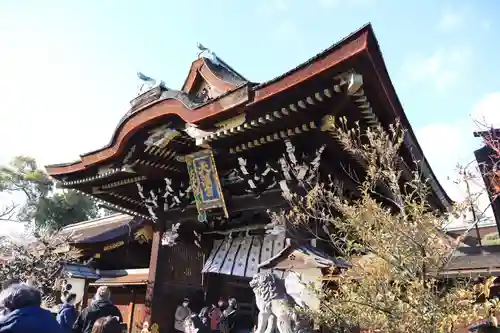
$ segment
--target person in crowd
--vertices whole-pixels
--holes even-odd
[[[211,309],[209,314],[210,320],[210,327],[212,331],[217,332],[220,330],[220,323],[223,312],[226,309],[225,302],[222,298],[218,300],[217,305],[213,305],[212,309]]]
[[[67,333],[71,333],[74,324],[78,315],[75,305],[76,299],[76,294],[72,293],[65,293],[62,297],[63,304],[56,317],[57,320],[63,332]]]
[[[8,279],[3,282],[1,287],[1,291],[2,290],[6,289],[12,285],[21,283],[21,281],[20,280],[16,278],[11,278],[13,279]],[[8,309],[4,308],[0,308],[0,317],[7,314],[8,313]]]
[[[12,285],[16,284],[20,284],[21,282],[21,280],[16,278],[11,278],[13,279],[8,279],[3,282],[2,285],[2,290],[6,289]]]
[[[193,317],[196,317],[196,315],[189,315],[183,322],[183,332],[186,333],[197,333],[196,327],[195,326],[195,322],[193,321]]]
[[[101,318],[109,316],[118,318],[120,323],[123,321],[122,316],[118,308],[111,303],[111,293],[108,287],[102,286],[97,289],[97,291],[91,304],[82,311],[77,318],[73,326],[73,333],[91,333],[95,322]]]
[[[204,325],[202,321],[202,319],[199,314],[193,313],[185,319],[184,324],[184,332],[187,333],[210,333],[210,331],[208,325]]]
[[[117,317],[107,316],[108,317],[103,317],[96,320],[93,326],[91,333],[122,333],[123,329],[123,324],[121,324],[121,319]]]
[[[226,309],[224,309],[223,314],[223,316],[227,316],[230,314],[235,312],[237,308],[237,302],[235,298],[229,298],[228,301],[228,305]]]
[[[14,284],[0,292],[0,307],[4,309],[5,313],[0,319],[0,333],[63,333],[56,320],[50,312],[41,308],[42,298],[40,291],[34,287],[24,284]]]
[[[201,323],[204,327],[208,328],[210,327],[209,308],[210,307],[203,307],[200,311],[199,316],[198,314],[199,319],[200,317]]]
[[[228,307],[223,312],[220,325],[220,333],[234,333],[238,332],[239,328],[238,324],[237,301],[233,298],[228,299]]]
[[[488,319],[490,320],[484,320],[477,323],[468,328],[468,333],[496,333],[500,332],[500,328],[499,327],[497,318],[493,316]]]
[[[175,320],[174,327],[176,331],[181,332],[185,332],[185,327],[184,323],[186,319],[187,318],[191,315],[191,311],[189,307],[189,300],[188,298],[184,298],[182,304],[177,307],[175,314]]]

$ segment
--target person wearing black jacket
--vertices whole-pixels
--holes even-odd
[[[230,298],[228,301],[228,308],[224,310],[221,320],[220,327],[220,333],[237,333],[239,330],[238,317],[237,304],[236,299]]]
[[[194,332],[199,333],[210,333],[210,331],[209,326],[204,324],[202,318],[198,315],[196,314],[192,314],[186,319],[187,323],[185,331],[186,333],[190,333]]]
[[[111,293],[108,287],[102,286],[97,289],[97,291],[93,301],[88,307],[83,310],[77,318],[73,327],[73,333],[91,333],[95,321],[103,317],[111,316],[112,317],[118,317],[119,321],[123,322],[122,316],[118,308],[110,302]]]

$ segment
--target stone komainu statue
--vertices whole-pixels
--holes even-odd
[[[270,272],[262,272],[255,275],[249,283],[254,292],[256,299],[256,304],[259,310],[257,328],[255,333],[272,333],[276,327],[280,333],[306,333],[310,331],[311,327],[310,323],[300,318],[294,308],[296,304],[294,300],[287,292],[283,281]]]

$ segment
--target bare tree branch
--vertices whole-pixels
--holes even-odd
[[[289,211],[272,215],[273,223],[286,223],[300,230],[307,230],[326,242],[349,262],[351,268],[339,274],[337,269],[328,279],[336,287],[315,291],[322,301],[322,311],[309,311],[310,316],[333,331],[350,331],[360,326],[367,330],[397,333],[453,332],[481,316],[483,305],[476,303],[479,287],[485,296],[489,296],[489,285],[475,287],[466,278],[464,283],[445,283],[439,275],[452,258],[459,242],[444,237],[443,228],[449,219],[464,215],[478,197],[470,192],[466,202],[455,205],[450,212],[437,212],[429,202],[430,188],[419,167],[420,163],[415,161],[415,169],[407,180],[407,170],[400,157],[405,131],[397,121],[386,131],[381,126],[362,128],[360,124],[347,124],[347,120],[342,119],[338,122],[323,127],[328,129],[345,150],[362,162],[365,172],[361,179],[351,173],[348,167],[342,166],[347,175],[356,185],[361,195],[350,199],[344,198],[338,184],[331,186],[318,182],[307,184],[305,196],[293,193],[287,197],[291,206]],[[478,223],[484,213],[479,213],[471,224]],[[404,167],[406,171],[405,182],[401,181]]]
[[[12,221],[18,207],[18,205],[14,203],[11,203],[11,204],[0,209],[0,221]]]
[[[79,252],[70,248],[69,244],[70,236],[62,236],[56,233],[51,233],[44,231],[39,231],[27,230],[25,234],[19,239],[9,238],[5,237],[0,240],[0,246],[3,262],[0,262],[0,281],[17,280],[31,283],[37,286],[42,293],[44,300],[45,306],[51,307],[57,292],[55,287],[57,278],[59,277],[64,263],[75,261],[79,256]]]

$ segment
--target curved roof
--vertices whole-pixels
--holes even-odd
[[[109,241],[121,236],[128,234],[143,226],[146,221],[142,219],[124,214],[114,214],[102,218],[94,219],[70,225],[67,226],[61,229],[61,234],[71,236],[72,242],[76,244],[84,244],[99,243]]]
[[[242,90],[251,89],[253,93],[249,97],[248,103],[253,103],[267,99],[276,94],[331,68],[339,63],[367,50],[367,42],[369,37],[374,37],[371,25],[367,25],[359,30],[288,72],[268,82],[258,85],[254,85],[242,78],[232,82],[232,90],[228,89],[230,84],[222,79],[219,73],[211,71],[216,67],[221,68],[205,58],[201,58],[193,62],[187,78],[181,91],[166,90],[154,101],[135,110],[130,110],[120,122],[112,136],[111,142],[102,148],[80,156],[80,160],[73,162],[46,166],[47,172],[51,175],[57,175],[81,171],[90,165],[100,163],[119,155],[122,151],[128,138],[139,129],[144,127],[156,120],[168,116],[178,117],[186,123],[197,123],[203,120],[235,108],[241,104],[231,104],[230,107],[225,107],[225,102]],[[194,89],[196,78],[201,77],[227,91],[225,93],[206,103],[197,103],[190,94]],[[225,73],[229,76],[239,75]],[[239,83],[243,85],[234,86]]]
[[[384,96],[384,110],[394,118],[400,118],[403,124],[408,130],[406,146],[422,164],[423,172],[431,177],[433,190],[445,201],[450,203],[451,201],[438,182],[423,154],[389,77],[380,49],[371,25],[368,24],[295,68],[271,80],[258,85],[251,83],[220,60],[217,64],[207,58],[200,58],[193,62],[181,91],[157,88],[136,99],[144,98],[145,102],[138,107],[133,107],[121,121],[113,134],[110,144],[96,151],[82,155],[79,161],[65,164],[50,165],[45,168],[51,176],[60,176],[85,170],[89,167],[103,163],[117,157],[123,152],[128,141],[134,133],[156,121],[168,119],[185,123],[199,124],[204,121],[225,115],[229,118],[237,108],[253,106],[282,92],[289,91],[300,83],[338,68],[351,68],[357,65],[369,73],[371,83],[376,85],[377,92]],[[206,101],[197,99],[196,94],[200,80],[216,87],[220,94]]]
[[[216,84],[224,89],[230,90],[235,87],[249,82],[246,78],[237,72],[221,59],[213,55],[214,61],[206,57],[201,57],[192,63],[188,76],[186,78],[182,88],[182,91],[190,93],[192,89],[197,77],[200,76],[212,84]]]

